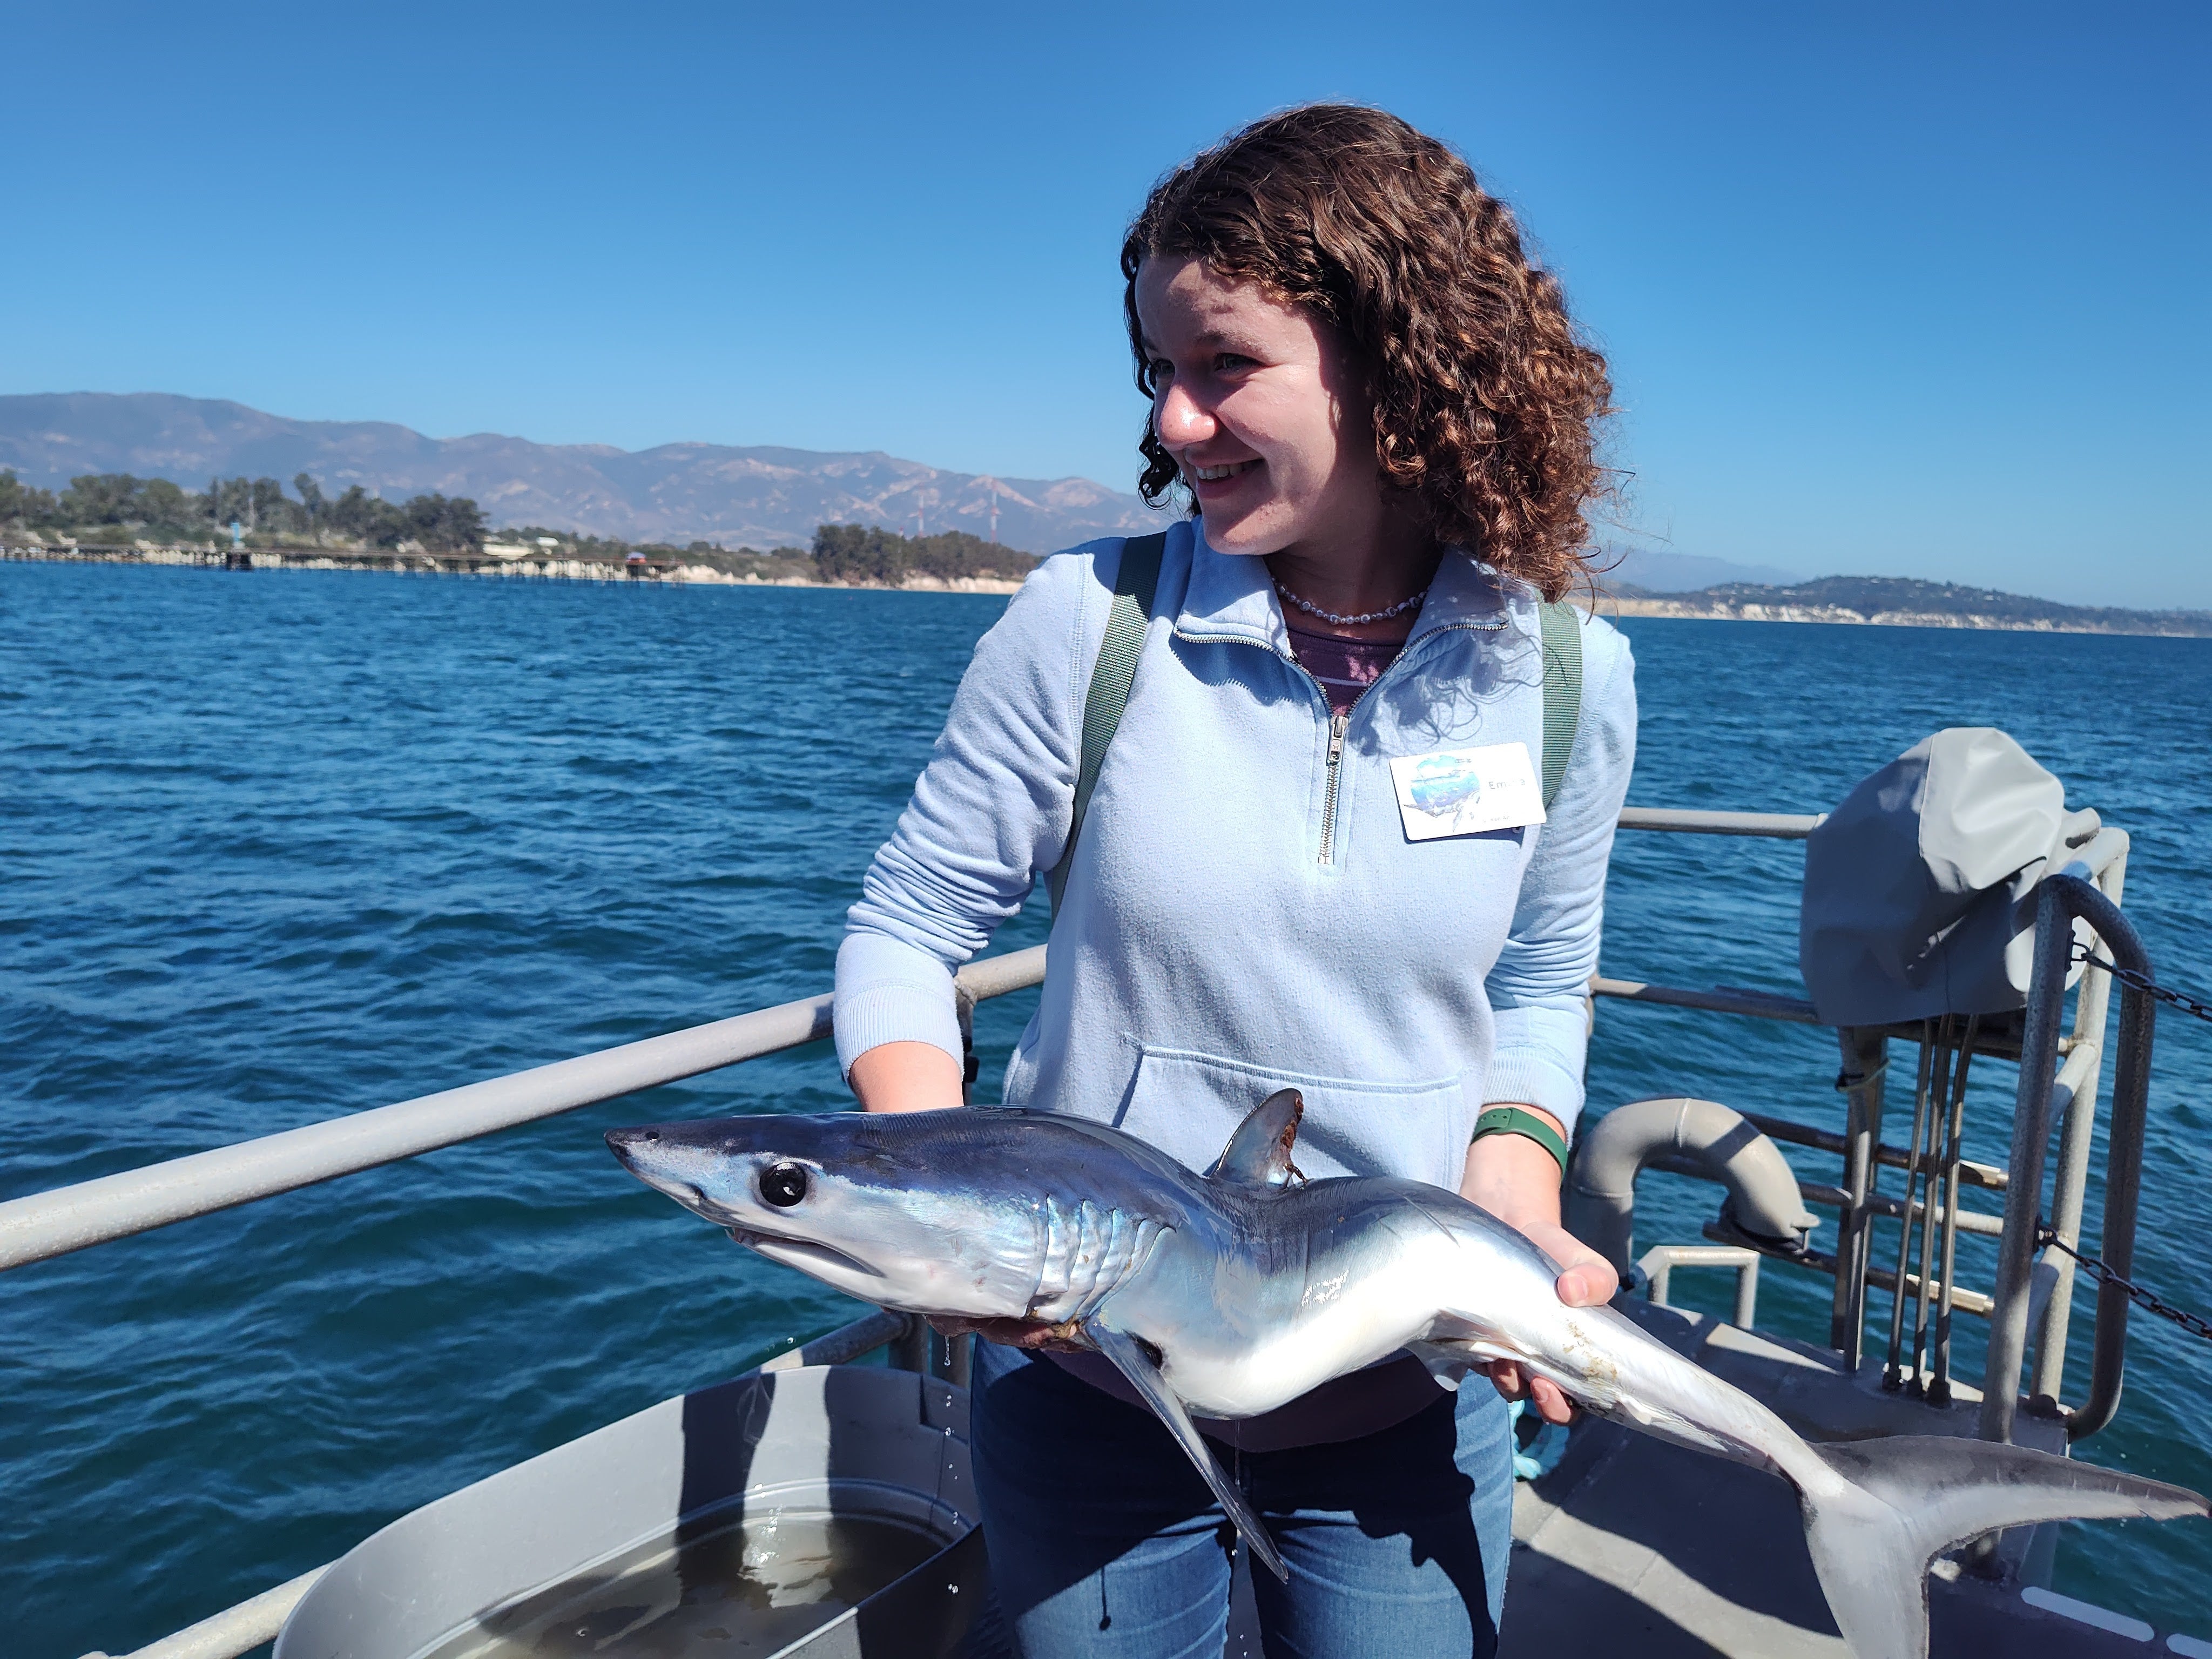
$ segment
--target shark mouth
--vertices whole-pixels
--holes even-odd
[[[818,1276],[824,1269],[878,1279],[884,1276],[878,1269],[830,1246],[810,1241],[790,1238],[755,1231],[739,1225],[726,1226],[729,1237],[770,1260]]]

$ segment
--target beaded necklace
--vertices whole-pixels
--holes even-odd
[[[1334,625],[1341,626],[1360,625],[1389,619],[1410,611],[1422,603],[1430,590],[1428,586],[1397,603],[1382,610],[1354,615],[1341,615],[1323,609],[1292,592],[1279,580],[1274,580],[1274,585],[1280,596],[1300,611]]]

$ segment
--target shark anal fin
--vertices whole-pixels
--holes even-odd
[[[1246,1116],[1227,1143],[1207,1177],[1215,1182],[1267,1188],[1304,1183],[1304,1177],[1291,1159],[1303,1109],[1303,1097],[1293,1088],[1277,1091]]]
[[[1200,1435],[1183,1404],[1168,1386],[1158,1368],[1133,1336],[1111,1328],[1095,1316],[1083,1322],[1083,1328],[1100,1352],[1109,1358],[1159,1418],[1186,1453],[1253,1553],[1281,1580],[1288,1581],[1287,1569],[1265,1527],[1227,1475]]]

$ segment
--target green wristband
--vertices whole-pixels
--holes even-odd
[[[1476,1141],[1493,1133],[1516,1133],[1535,1141],[1558,1162],[1563,1180],[1566,1171],[1569,1156],[1566,1141],[1550,1124],[1532,1113],[1513,1107],[1494,1107],[1485,1109],[1480,1115],[1471,1139]]]

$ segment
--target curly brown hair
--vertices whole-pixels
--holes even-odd
[[[1289,110],[1253,124],[1171,172],[1152,191],[1122,244],[1126,316],[1140,391],[1156,394],[1136,310],[1136,276],[1148,258],[1197,258],[1230,281],[1246,281],[1334,325],[1365,367],[1381,475],[1443,545],[1460,547],[1556,600],[1589,574],[1584,503],[1606,492],[1607,475],[1595,458],[1595,424],[1610,410],[1611,386],[1603,356],[1576,334],[1557,278],[1528,260],[1511,210],[1485,191],[1458,154],[1385,111],[1320,103]],[[1157,505],[1177,482],[1178,467],[1146,420],[1139,491]]]

